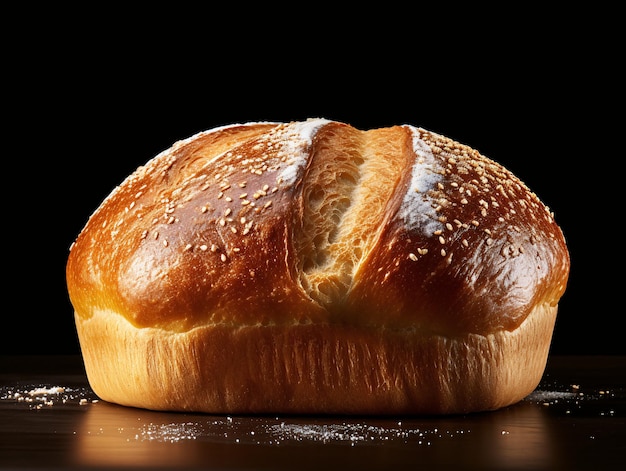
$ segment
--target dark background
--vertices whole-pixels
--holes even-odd
[[[64,272],[69,246],[102,200],[133,170],[180,139],[214,126],[251,121],[287,121],[318,117],[343,121],[362,129],[408,123],[432,130],[471,146],[515,172],[553,211],[568,241],[572,264],[569,285],[561,303],[552,346],[552,354],[626,354],[619,326],[623,313],[622,292],[623,239],[621,232],[624,106],[621,74],[610,12],[493,12],[489,20],[475,21],[461,12],[375,11],[358,18],[326,9],[307,9],[279,19],[258,16],[261,12],[156,12],[90,12],[38,11],[25,20],[6,48],[4,102],[4,190],[5,304],[0,353],[79,353]]]

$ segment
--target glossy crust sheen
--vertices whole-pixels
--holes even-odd
[[[536,387],[544,370],[557,310],[569,273],[569,257],[564,238],[549,211],[527,187],[507,170],[468,147],[431,132],[407,125],[363,132],[343,123],[317,119],[292,123],[253,123],[216,128],[179,142],[134,172],[96,210],[72,247],[67,266],[67,282],[88,377],[95,392],[104,399],[126,405],[165,410],[189,410],[219,413],[455,413],[494,409],[519,401]]]

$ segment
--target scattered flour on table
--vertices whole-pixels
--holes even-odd
[[[98,400],[94,393],[88,388],[76,388],[60,386],[36,385],[27,385],[23,386],[0,386],[0,401],[5,401],[12,402],[16,404],[25,404],[31,409],[40,409],[44,407],[51,407],[57,404],[74,404],[83,405],[98,402]]]

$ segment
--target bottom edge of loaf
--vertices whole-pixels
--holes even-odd
[[[493,410],[518,402],[535,389],[544,373],[556,317],[557,306],[542,305],[536,308],[516,330],[499,332],[485,336],[470,334],[454,338],[424,334],[417,331],[396,331],[340,325],[252,326],[245,327],[208,326],[181,333],[151,328],[137,328],[120,315],[110,311],[96,311],[87,319],[75,313],[76,325],[86,372],[91,387],[101,399],[122,405],[155,410],[198,412],[220,414],[327,414],[360,415],[454,414]]]

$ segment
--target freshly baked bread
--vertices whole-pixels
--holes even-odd
[[[341,122],[313,119],[303,122],[229,125],[200,133],[174,145],[139,168],[103,201],[72,245],[67,265],[67,284],[88,379],[95,393],[106,401],[149,409],[219,413],[377,414],[448,414],[496,409],[520,401],[538,385],[545,367],[559,301],[565,290],[570,264],[566,242],[550,211],[516,176],[475,150],[443,136],[408,125],[363,131]]]

